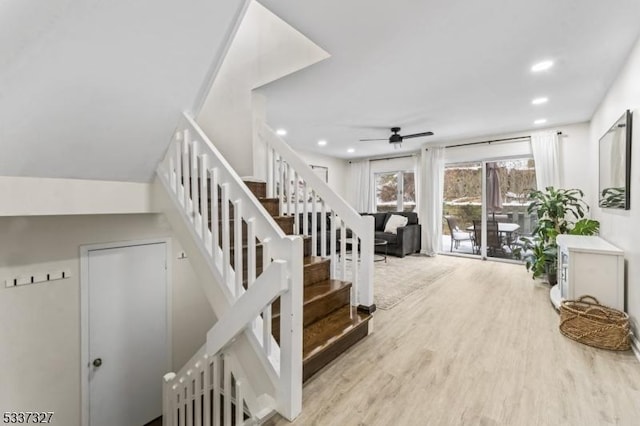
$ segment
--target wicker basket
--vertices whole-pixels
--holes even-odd
[[[559,328],[562,334],[569,338],[584,344],[598,348],[611,350],[622,351],[630,349],[630,331],[629,318],[626,313],[602,305],[594,297],[586,295],[576,300],[567,300],[562,302],[560,309],[560,324]]]

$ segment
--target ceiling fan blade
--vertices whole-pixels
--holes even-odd
[[[378,138],[376,139],[359,139],[359,141],[388,141],[388,138]]]
[[[419,137],[430,136],[434,135],[434,133],[429,131],[429,132],[418,133],[414,134],[407,135],[403,135],[402,138],[405,139]]]

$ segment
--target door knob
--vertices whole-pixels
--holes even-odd
[[[94,363],[92,363],[94,367],[100,367],[102,364],[102,362],[101,358],[97,358],[92,362]]]

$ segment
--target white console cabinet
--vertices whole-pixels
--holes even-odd
[[[584,295],[594,296],[602,304],[624,312],[624,252],[620,249],[597,236],[558,235],[557,239],[558,251],[558,284],[551,289],[551,300],[554,306],[558,309],[562,300],[568,299],[572,300]]]

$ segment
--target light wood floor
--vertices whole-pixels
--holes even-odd
[[[419,291],[390,310],[376,312],[373,333],[310,380],[304,388],[303,412],[293,424],[300,425],[515,425],[640,425],[640,364],[631,352],[619,353],[594,349],[574,342],[562,336],[557,329],[559,317],[550,305],[547,286],[533,281],[521,265],[439,256],[439,260],[456,266],[455,272]],[[274,425],[290,424],[282,419],[273,419]]]

